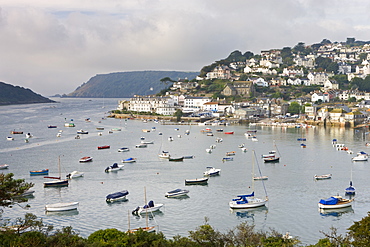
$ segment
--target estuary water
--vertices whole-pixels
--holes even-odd
[[[131,211],[140,205],[144,205],[144,187],[146,191],[146,199],[165,204],[161,211],[149,216],[149,225],[156,225],[169,238],[177,235],[188,236],[188,232],[205,223],[205,216],[215,229],[225,232],[246,221],[255,225],[257,230],[267,230],[274,229],[283,234],[288,231],[293,236],[298,236],[303,244],[313,244],[323,237],[321,231],[329,232],[331,227],[336,227],[341,234],[356,221],[366,216],[370,206],[370,188],[369,183],[370,165],[367,161],[354,163],[350,160],[358,151],[366,151],[367,136],[365,132],[341,128],[305,128],[256,127],[258,142],[247,139],[244,134],[248,130],[256,128],[242,125],[219,126],[177,125],[164,125],[151,121],[107,119],[107,111],[117,108],[118,99],[83,99],[53,98],[59,103],[0,106],[0,164],[9,164],[9,169],[0,171],[14,173],[16,177],[34,183],[34,197],[29,199],[30,208],[26,210],[17,206],[4,209],[3,218],[21,217],[27,212],[31,212],[57,228],[71,226],[85,237],[99,229],[114,228],[124,231],[129,227],[134,228],[146,225],[147,218],[130,215]],[[268,180],[264,181],[269,200],[266,207],[247,210],[231,211],[228,202],[237,195],[252,192],[252,167],[253,149],[256,155],[256,170],[258,165],[263,175],[268,175]],[[350,208],[329,212],[319,212],[317,203],[320,199],[339,194],[343,196],[351,178],[351,169],[356,195],[354,205]],[[41,176],[30,176],[28,171],[49,168],[49,176],[58,176],[58,156],[60,156],[63,177],[74,170],[85,172],[84,177],[71,180],[68,187],[58,188],[43,188],[43,182],[47,180]],[[221,169],[221,176],[210,177],[207,186],[185,186],[184,180],[203,177],[203,173],[209,165]],[[75,201],[80,203],[78,210],[62,213],[45,213],[45,204]],[[128,200],[114,203],[106,203],[105,195],[122,190],[129,190]],[[126,163],[123,170],[109,173],[103,172],[106,167],[129,157],[138,158],[136,163]],[[187,159],[182,162],[173,162],[157,157],[161,150],[169,151],[172,156],[194,155],[194,159]],[[165,192],[181,187],[190,190],[188,197],[178,199],[165,197]],[[273,149],[277,149],[281,157],[279,163],[263,163],[261,156]],[[334,138],[348,147],[354,154],[336,150],[331,143]],[[255,195],[263,198],[265,194],[261,181],[254,181]],[[155,142],[146,148],[135,148],[142,138]],[[315,181],[312,176],[333,173],[331,180]],[[236,151],[233,161],[222,162],[222,158],[230,151]],[[93,156],[93,162],[79,164],[79,159],[85,156]],[[88,131],[88,135],[80,135],[82,139],[75,139],[76,132],[81,129]],[[212,128],[214,136],[208,136],[200,131],[207,127]],[[305,137],[307,148],[301,148],[297,138]],[[24,131],[24,135],[10,135],[11,130]],[[76,127],[64,127],[64,123],[72,120]],[[25,133],[30,133],[34,136],[26,144]],[[211,154],[204,151],[212,145],[217,145]],[[127,146],[131,151],[121,153],[116,150]],[[243,153],[238,146],[244,143],[248,151]],[[110,145],[110,149],[98,150],[97,146]],[[232,136],[215,130],[234,131]],[[141,130],[155,127],[155,131],[145,132]],[[121,128],[121,131],[107,132],[114,128]],[[8,136],[14,136],[14,141],[6,140]],[[216,144],[216,138],[223,138],[222,142]],[[58,128],[46,128],[55,124]],[[174,141],[168,141],[168,137],[173,137]],[[184,134],[186,130],[190,131],[189,135]],[[97,131],[96,127],[105,127]]]

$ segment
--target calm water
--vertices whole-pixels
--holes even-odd
[[[159,225],[159,229],[169,238],[177,234],[187,236],[189,231],[203,224],[206,216],[214,228],[224,232],[245,221],[256,225],[257,229],[268,230],[272,228],[282,233],[288,231],[294,236],[299,236],[303,244],[312,244],[324,236],[319,231],[329,232],[331,226],[337,227],[342,234],[349,226],[367,215],[370,205],[370,189],[368,179],[370,166],[368,162],[351,163],[352,155],[334,149],[330,141],[335,138],[355,152],[365,149],[366,136],[362,133],[348,129],[328,128],[296,129],[258,127],[258,142],[253,142],[243,136],[248,126],[212,126],[215,136],[211,137],[201,133],[205,126],[188,126],[162,125],[152,122],[144,123],[138,120],[102,119],[108,110],[115,109],[118,99],[56,99],[61,103],[11,106],[0,106],[0,117],[3,126],[0,130],[0,164],[10,164],[10,169],[4,171],[14,173],[16,178],[22,178],[34,183],[35,196],[28,202],[32,208],[25,210],[17,206],[4,210],[4,217],[21,217],[26,212],[34,213],[46,222],[58,227],[70,225],[84,237],[99,229],[116,228],[123,231],[127,230],[129,217],[132,228],[146,225],[146,217],[135,217],[128,213],[144,202],[144,186],[147,199],[166,204],[160,212],[149,218],[149,225]],[[281,156],[280,163],[268,164],[257,158],[262,174],[270,177],[265,183],[269,199],[267,207],[250,210],[230,211],[227,203],[239,193],[251,193],[252,149],[258,158],[272,149],[274,139]],[[353,170],[353,181],[357,191],[355,203],[350,209],[322,214],[316,205],[320,198],[338,194],[344,196],[344,189],[349,185],[351,166]],[[43,188],[45,179],[41,176],[30,176],[28,171],[49,168],[51,176],[58,175],[57,163],[61,154],[62,176],[75,170],[85,172],[85,176],[71,181],[69,187],[59,188]],[[80,201],[78,212],[45,214],[44,205],[61,201]],[[220,176],[210,178],[207,186],[184,186],[184,179],[200,178],[208,165],[223,169]],[[125,164],[125,169],[114,173],[105,173],[104,168],[127,157],[137,157],[137,163]],[[127,189],[130,193],[127,201],[108,204],[104,200],[107,194]],[[157,157],[159,150],[168,150],[172,156],[194,155],[195,159],[188,159],[181,162],[170,162]],[[190,189],[189,197],[184,199],[164,198],[165,192],[178,188]],[[6,141],[13,129],[33,134],[29,143],[24,143],[25,135],[14,135],[15,141]],[[331,180],[313,181],[314,174],[334,174]],[[140,136],[155,143],[139,150],[135,145],[140,143]],[[255,195],[265,197],[261,181],[255,181]],[[233,161],[223,163],[222,159],[228,151],[237,151]],[[73,139],[80,128],[89,131],[89,135],[82,135],[80,140]],[[296,138],[307,137],[307,149],[302,149]],[[91,156],[95,159],[89,163],[78,163],[82,156]],[[228,131],[235,131],[234,136],[215,132],[218,127]],[[65,128],[63,122],[71,120],[76,124],[75,128]],[[237,146],[244,142],[249,152],[243,153]],[[119,147],[129,147],[131,151],[123,153],[116,152]],[[211,155],[204,151],[214,143],[216,147]],[[156,132],[143,133],[141,129],[150,129],[156,126]],[[111,128],[122,128],[121,132],[107,133]],[[110,145],[111,149],[97,150],[100,145]],[[104,127],[103,135],[99,137],[97,127]],[[46,125],[57,125],[58,129],[48,129]],[[217,137],[224,138],[222,143],[215,143]],[[64,130],[61,137],[55,137],[60,130]],[[185,130],[190,130],[190,135],[184,135]],[[174,138],[173,142],[167,141],[170,136]],[[85,118],[90,118],[92,122],[86,122]]]

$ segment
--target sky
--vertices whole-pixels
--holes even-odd
[[[47,96],[72,92],[79,86],[97,74],[105,74],[115,72],[155,70],[200,71],[202,67],[227,57],[231,52],[238,50],[243,52],[250,51],[257,55],[263,50],[287,47],[293,47],[301,41],[307,45],[320,42],[324,39],[341,42],[349,37],[364,41],[370,41],[370,0],[339,1],[335,0],[187,0],[67,0],[60,1],[39,0],[0,0],[0,81],[14,85],[29,88],[35,92]]]

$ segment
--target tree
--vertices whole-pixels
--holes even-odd
[[[13,173],[3,174],[5,173],[0,173],[0,206],[3,207],[8,207],[14,204],[22,202],[26,202],[29,200],[26,198],[21,196],[24,192],[31,188],[34,184],[32,183],[26,183],[24,179],[13,179],[14,174]]]
[[[290,112],[292,114],[299,114],[301,111],[301,107],[299,103],[297,102],[291,102],[290,106],[288,108],[288,112]]]
[[[165,84],[167,86],[170,82],[174,82],[171,78],[167,77],[163,77],[165,78],[160,79],[161,83]]]
[[[179,122],[181,121],[181,117],[183,116],[183,113],[181,109],[177,109],[175,113],[174,114],[175,118],[176,116],[176,121]]]

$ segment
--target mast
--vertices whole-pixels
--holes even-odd
[[[254,171],[255,159],[254,161],[255,157],[255,152],[253,149],[252,153],[253,157],[252,155],[252,193],[256,192],[253,190],[255,190],[254,185]]]
[[[143,205],[147,205],[146,191],[146,187],[144,187],[144,202],[145,204]],[[146,212],[146,226],[148,230],[148,214],[147,209],[148,211],[147,207],[145,208]]]
[[[61,173],[60,160],[60,154],[58,157],[58,167],[59,179],[61,179]]]

